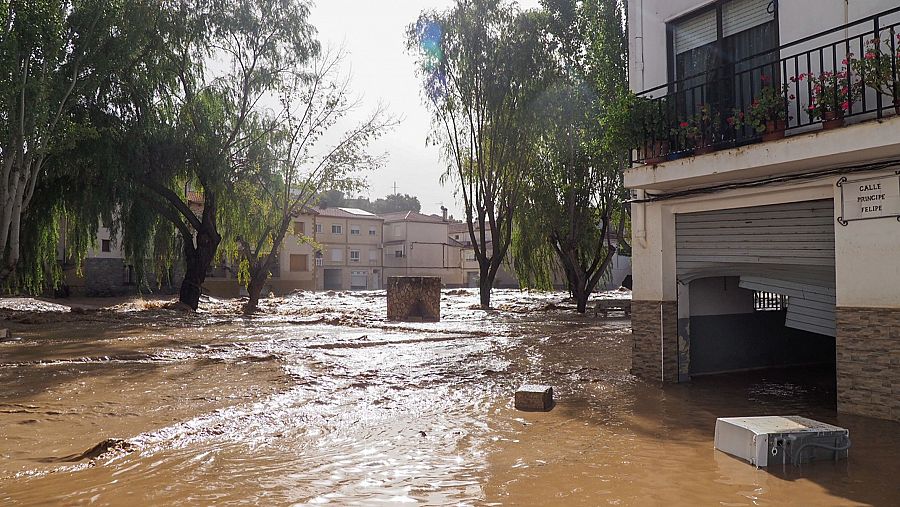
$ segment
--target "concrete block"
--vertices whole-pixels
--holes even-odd
[[[541,385],[524,385],[519,388],[515,394],[515,408],[524,411],[547,411],[551,410],[554,404],[553,399],[553,390],[551,386]]]
[[[414,322],[438,322],[440,319],[441,277],[411,277],[389,277],[387,284],[387,320]]]

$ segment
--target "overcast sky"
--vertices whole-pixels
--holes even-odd
[[[402,124],[373,145],[373,152],[387,154],[388,159],[384,168],[367,176],[369,184],[368,197],[374,199],[392,193],[395,182],[398,192],[418,196],[424,213],[438,213],[442,202],[458,218],[462,217],[462,204],[455,201],[452,186],[442,187],[439,180],[444,166],[437,147],[425,146],[431,118],[422,102],[414,60],[405,47],[405,31],[407,26],[418,18],[420,11],[428,9],[445,9],[453,4],[453,0],[316,0],[310,19],[319,31],[319,39],[323,44],[346,48],[348,69],[351,74],[353,91],[362,97],[362,108],[356,113],[361,117],[383,102],[394,115],[404,118]],[[523,8],[537,7],[539,0],[518,0]]]

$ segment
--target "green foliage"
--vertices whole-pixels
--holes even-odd
[[[621,172],[627,165],[629,147],[633,145],[636,131],[659,130],[661,121],[648,104],[637,100],[628,92],[626,79],[627,59],[623,19],[623,5],[615,0],[584,2],[573,0],[546,0],[542,3],[545,22],[544,49],[548,55],[543,72],[547,83],[538,101],[533,105],[540,131],[531,145],[535,155],[533,169],[527,175],[524,208],[520,210],[513,250],[517,275],[523,285],[547,288],[551,280],[553,266],[561,267],[570,289],[579,299],[579,305],[605,275],[615,244],[609,239],[617,234],[616,224],[623,220],[622,201],[626,195],[622,186]],[[637,101],[646,111],[649,117],[637,128],[629,113]]]
[[[376,214],[381,214],[395,212],[412,211],[417,212],[421,212],[421,204],[418,197],[405,194],[390,194],[382,198],[378,198],[373,201],[365,197],[349,198],[340,190],[329,190],[321,194],[315,201],[315,203],[332,207],[345,207],[361,209]]]
[[[531,163],[530,139],[536,132],[530,106],[542,89],[542,63],[541,18],[532,12],[520,12],[513,4],[491,0],[458,0],[453,7],[443,12],[424,12],[408,31],[408,46],[417,58],[426,102],[433,115],[430,141],[443,147],[448,169],[441,181],[452,181],[463,202],[467,223],[472,224],[476,232],[471,239],[481,272],[481,305],[486,308],[490,303],[490,289],[497,271],[505,259],[511,240],[513,221],[520,198],[524,177]]]

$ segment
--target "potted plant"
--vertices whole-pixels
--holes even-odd
[[[900,115],[900,70],[895,66],[900,64],[900,33],[896,40],[896,54],[892,54],[893,50],[890,39],[882,42],[878,37],[867,41],[867,46],[862,58],[853,60],[852,68],[856,75],[861,76],[863,83],[878,93],[891,97],[896,114]]]
[[[708,104],[703,104],[698,112],[691,121],[698,128],[697,146],[694,152],[695,155],[701,155],[715,151],[715,143],[720,142],[721,120],[721,115]]]
[[[664,161],[669,151],[669,131],[665,98],[654,99],[638,97],[634,103],[631,116],[632,122],[631,129],[633,138],[635,142],[634,149],[643,150],[645,164],[657,164]]]
[[[759,93],[750,105],[746,114],[733,115],[731,123],[738,129],[747,126],[758,134],[762,134],[762,141],[771,141],[780,139],[784,137],[788,119],[787,108],[787,100],[794,100],[794,96],[789,94],[789,87],[786,82],[779,87],[772,86],[770,76],[762,75],[761,80],[763,85]]]
[[[849,82],[849,71],[844,67],[839,72],[827,71],[817,74],[802,74],[795,79],[800,80],[809,79],[811,92],[810,101],[807,110],[812,119],[822,119],[823,129],[827,130],[842,127],[844,123],[844,114],[850,110],[851,103],[855,102],[855,84]],[[847,63],[850,57],[843,62]]]
[[[680,120],[670,130],[672,139],[675,141],[677,152],[681,152],[681,156],[693,154],[699,142],[701,135],[701,128],[696,116],[693,116],[689,118]]]

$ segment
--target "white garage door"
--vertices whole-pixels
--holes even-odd
[[[713,276],[741,276],[741,287],[753,290],[788,295],[788,308],[786,326],[834,336],[835,281],[834,226],[833,200],[820,200],[769,206],[742,208],[676,215],[676,259],[678,280],[682,282]]]

